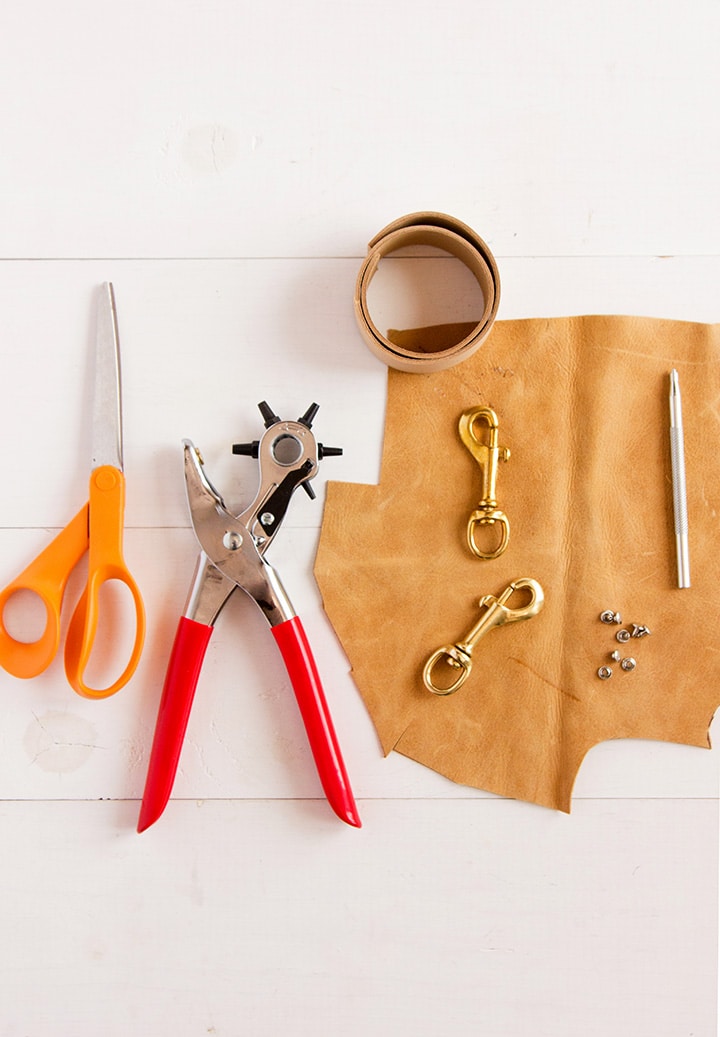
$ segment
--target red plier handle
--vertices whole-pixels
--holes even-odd
[[[295,693],[323,790],[330,805],[340,819],[355,827],[361,827],[361,823],[315,662],[300,619],[296,616],[272,628],[272,633],[280,650]]]
[[[179,622],[164,685],[138,825],[139,833],[151,826],[163,813],[171,794],[202,664],[213,627],[182,616]],[[315,662],[300,619],[296,615],[271,629],[283,657],[303,720],[321,783],[328,801],[339,818],[355,828],[362,826]]]

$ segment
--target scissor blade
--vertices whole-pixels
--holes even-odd
[[[99,291],[97,309],[95,372],[92,436],[92,468],[104,465],[111,465],[121,470],[123,466],[120,363],[116,308],[112,283],[105,283]]]

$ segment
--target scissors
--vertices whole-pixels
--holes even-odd
[[[184,440],[184,467],[187,496],[193,528],[201,549],[183,616],[179,620],[161,699],[137,831],[143,832],[161,817],[170,796],[204,656],[217,618],[229,598],[239,587],[252,599],[266,618],[284,661],[303,720],[320,781],[330,806],[341,820],[354,827],[362,827],[319,675],[300,618],[296,615],[277,572],[264,556],[280,527],[294,492],[301,485],[311,498],[315,496],[309,481],[317,475],[319,459],[343,453],[341,448],[326,447],[316,442],[311,426],[319,405],[313,403],[298,421],[280,419],[264,400],[259,406],[266,428],[261,440],[233,446],[233,452],[254,457],[259,461],[260,486],[252,503],[238,516],[231,514],[204,472],[202,457],[192,442]]]
[[[120,367],[116,309],[112,285],[106,282],[99,293],[97,313],[94,396],[92,423],[92,462],[88,500],[70,522],[22,573],[0,593],[0,666],[16,677],[31,678],[40,674],[50,665],[58,650],[61,637],[61,607],[70,573],[87,551],[88,555],[87,584],[68,624],[64,656],[67,679],[77,693],[90,698],[104,698],[116,692],[128,682],[137,668],[143,645],[145,630],[145,611],[139,590],[124,562],[122,549],[125,484],[123,466]],[[134,604],[135,620],[135,638],[128,663],[119,677],[106,688],[92,688],[86,683],[85,674],[95,642],[100,610],[100,594],[103,584],[113,579],[127,586]],[[5,627],[4,611],[11,598],[20,591],[32,591],[43,603],[46,613],[45,632],[34,642],[17,641]]]

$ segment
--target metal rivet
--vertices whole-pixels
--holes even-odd
[[[631,637],[631,633],[626,629],[622,629],[616,633],[616,639],[621,643],[625,643],[629,641]]]
[[[598,677],[602,680],[606,680],[610,678],[613,672],[611,667],[607,666],[601,666],[597,672]]]
[[[611,659],[616,662],[620,662],[621,658],[621,654],[619,650],[616,650],[611,653]]]
[[[604,610],[600,615],[601,622],[608,624],[619,624],[622,622],[620,613],[613,610]]]
[[[648,627],[644,625],[633,624],[632,637],[641,638],[650,635],[650,631]]]
[[[622,670],[628,672],[634,670],[636,666],[636,661],[633,657],[623,658],[620,664]]]

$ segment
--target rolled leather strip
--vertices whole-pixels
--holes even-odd
[[[386,227],[370,241],[368,254],[358,274],[354,300],[356,320],[365,341],[373,353],[390,367],[406,372],[429,373],[449,368],[472,355],[487,337],[497,313],[500,296],[500,280],[496,262],[488,246],[470,227],[453,217],[437,212],[419,212],[399,218]],[[414,245],[429,245],[451,254],[467,266],[478,282],[484,299],[483,314],[476,323],[458,323],[405,331],[388,331],[387,337],[380,332],[370,316],[367,299],[368,288],[381,259],[402,248]]]

